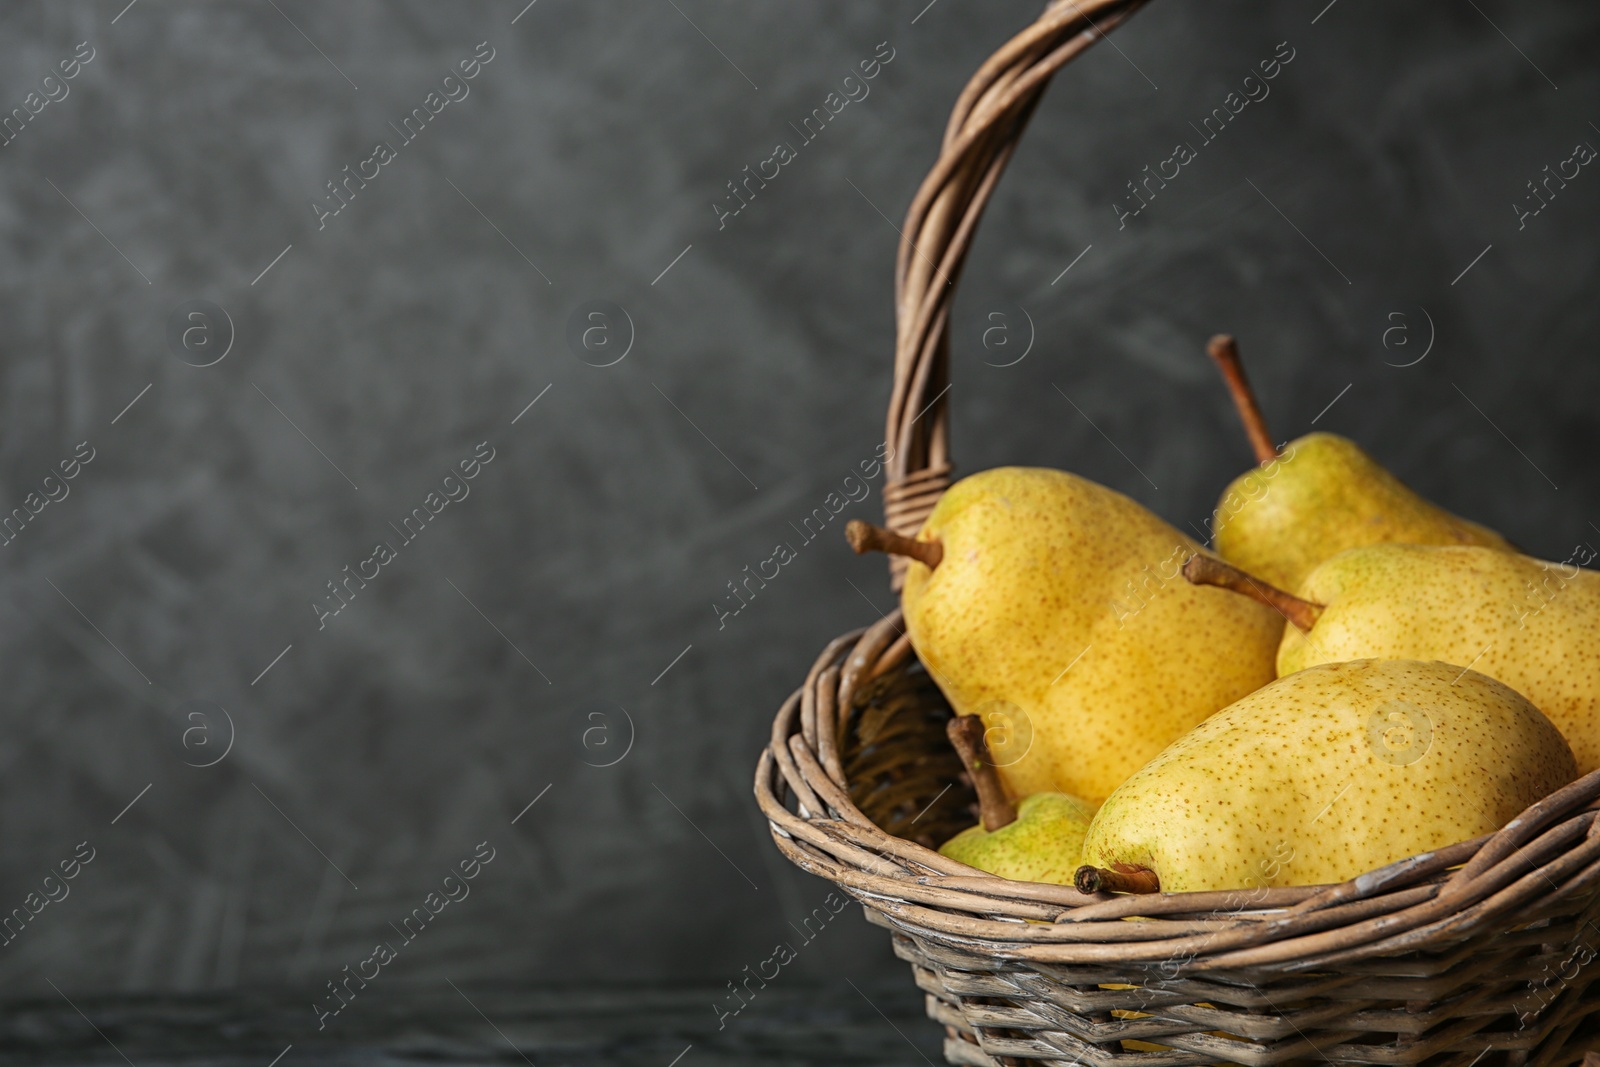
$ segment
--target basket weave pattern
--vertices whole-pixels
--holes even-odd
[[[890,930],[895,953],[910,963],[930,1017],[946,1027],[945,1054],[950,1063],[1177,1067],[1217,1063],[1510,1064],[1561,1067],[1600,1047],[1600,989],[1593,986],[1600,931],[1600,771],[1542,800],[1495,834],[1401,861],[1341,885],[1135,896],[1085,895],[1070,887],[1011,881],[977,872],[932,850],[973,820],[971,792],[944,734],[950,706],[915,658],[897,611],[874,625],[833,640],[779,712],[756,772],[755,793],[780,850],[800,868],[834,882],[861,902],[869,920]],[[886,439],[893,445],[885,491],[886,521],[897,532],[914,535],[948,484],[948,316],[954,288],[979,217],[1052,74],[1142,6],[1142,0],[1058,2],[983,65],[957,100],[937,162],[910,207],[897,262],[897,347]]]

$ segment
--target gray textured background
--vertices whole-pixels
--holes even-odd
[[[0,908],[11,909],[82,839],[98,856],[0,957],[3,995],[278,986],[316,997],[484,839],[498,856],[381,981],[727,981],[763,957],[829,889],[783,863],[748,798],[751,769],[774,710],[827,639],[891,606],[880,562],[852,558],[830,530],[719,631],[714,603],[878,446],[888,382],[895,229],[934,152],[951,101],[971,70],[1037,11],[1035,0],[796,4],[542,0],[471,3],[54,1],[0,11],[0,112],[85,40],[97,56],[0,156],[0,504],[12,508],[84,439],[97,457],[1,554],[5,741],[0,742]],[[1244,6],[1161,0],[1056,80],[986,219],[957,302],[953,443],[962,472],[1012,462],[1069,467],[1130,493],[1179,525],[1198,522],[1249,453],[1201,347],[1213,330],[1236,331],[1279,437],[1318,427],[1352,434],[1423,492],[1556,559],[1599,533],[1600,364],[1593,358],[1600,176],[1591,165],[1520,231],[1511,203],[1581,140],[1600,147],[1600,14],[1587,4],[1294,2]],[[412,546],[320,632],[311,603],[485,439],[497,457]],[[1296,58],[1141,215],[1119,231],[1111,203],[1284,40]],[[484,40],[496,58],[321,232],[309,203]],[[885,40],[894,61],[720,233],[712,203]],[[884,936],[847,913],[785,972],[794,983],[899,975]],[[237,336],[225,360],[196,369],[168,350],[168,313],[196,297],[225,307]],[[615,367],[587,366],[565,340],[573,309],[599,298],[626,308],[637,340]],[[215,767],[227,724],[183,742],[190,699],[227,708],[235,744]],[[879,485],[847,514],[877,516]]]

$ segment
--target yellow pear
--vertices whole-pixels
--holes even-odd
[[[1212,530],[1218,555],[1277,587],[1293,591],[1319,563],[1346,549],[1381,543],[1486,546],[1510,551],[1515,549],[1497,532],[1452,514],[1415,493],[1350,439],[1318,431],[1291,441],[1280,453],[1271,442],[1231,337],[1213,337],[1208,351],[1223,370],[1260,464],[1233,481],[1224,492],[1214,513]]]
[[[1121,785],[1105,802],[1090,827],[1076,884],[1085,891],[1171,892],[1336,883],[1401,859],[1497,830],[1530,805],[1577,777],[1573,754],[1553,724],[1523,696],[1493,678],[1447,663],[1366,659],[1320,665],[1285,676],[1227,707],[1175,742]]]
[[[1004,793],[987,750],[984,725],[977,716],[957,716],[948,723],[948,733],[970,776],[979,801],[980,823],[957,834],[939,848],[940,853],[965,864],[1008,879],[1069,885],[1081,863],[1082,843],[1095,810],[1081,799],[1060,793],[1036,793],[1013,805]]]
[[[1600,767],[1600,573],[1568,563],[1551,563],[1520,554],[1475,547],[1384,545],[1346,551],[1317,567],[1299,589],[1299,597],[1317,608],[1308,632],[1286,626],[1276,661],[1281,676],[1318,663],[1372,656],[1437,659],[1472,667],[1522,692],[1552,720],[1571,744],[1582,774]]]
[[[1058,791],[1096,803],[1157,752],[1215,711],[1270,680],[1282,623],[1276,612],[1220,590],[1190,587],[1178,574],[1185,559],[1202,550],[1199,545],[1124,495],[1067,472],[1007,466],[975,474],[956,483],[941,498],[914,541],[856,521],[846,531],[859,552],[875,547],[911,557],[902,593],[905,622],[919,657],[959,714],[979,714],[990,728],[989,744],[1006,790],[1014,797]]]

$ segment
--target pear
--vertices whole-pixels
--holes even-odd
[[[1556,724],[1572,747],[1582,774],[1600,767],[1600,573],[1568,563],[1557,564],[1519,554],[1478,547],[1379,545],[1345,551],[1317,567],[1299,588],[1300,606],[1279,605],[1297,625],[1286,628],[1276,659],[1280,676],[1320,663],[1370,656],[1442,660],[1469,666],[1522,692]],[[1189,569],[1208,572],[1218,569],[1212,560]],[[1595,558],[1590,549],[1582,561]]]
[[[1553,724],[1524,697],[1500,681],[1442,662],[1365,659],[1319,665],[1285,676],[1219,712],[1163,751],[1110,795],[1090,826],[1076,883],[1081,890],[1188,891],[1339,883],[1395,861],[1497,830],[1535,802],[1577,777],[1573,754]]]
[[[941,854],[988,873],[1012,880],[1071,885],[1082,860],[1082,845],[1094,812],[1093,807],[1080,799],[1061,793],[1038,793],[1025,798],[1017,805],[1017,820],[991,832],[979,823],[962,831],[938,848]]]
[[[972,780],[979,799],[980,823],[957,834],[939,848],[940,853],[970,866],[1008,879],[1070,885],[1081,862],[1082,843],[1095,809],[1076,797],[1058,793],[1039,793],[1026,797],[1014,807],[1001,788],[984,739],[985,728],[978,716],[961,716],[951,719],[946,729]]]
[[[1213,518],[1214,547],[1223,558],[1275,586],[1293,591],[1320,562],[1346,549],[1381,543],[1486,546],[1510,551],[1514,548],[1497,532],[1451,513],[1416,494],[1350,439],[1318,431],[1292,441],[1280,452],[1274,447],[1244,373],[1233,338],[1221,334],[1211,340],[1208,351],[1223,371],[1260,464],[1233,481],[1223,493]]]
[[[914,540],[854,520],[845,531],[858,551],[878,548],[910,557],[901,597],[911,645],[959,715],[980,714],[990,729],[989,745],[1005,789],[1013,798],[1058,791],[1096,803],[1157,752],[1215,711],[1271,680],[1282,623],[1277,612],[1220,590],[1194,588],[1178,577],[1183,561],[1202,550],[1199,545],[1124,495],[1067,472],[1007,466],[968,476],[946,491]]]

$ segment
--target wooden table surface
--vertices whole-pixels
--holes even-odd
[[[558,989],[490,987],[372,989],[322,1029],[304,991],[164,997],[50,995],[0,1002],[0,1064],[272,1067],[298,1067],[357,1064],[367,1067],[426,1063],[431,1065],[528,1064],[546,1067],[604,1064],[625,1067],[726,1067],[730,1065],[941,1065],[941,1029],[923,1015],[921,994],[908,982],[854,985],[844,978],[822,986],[770,987],[718,1029],[718,988],[689,985]]]

